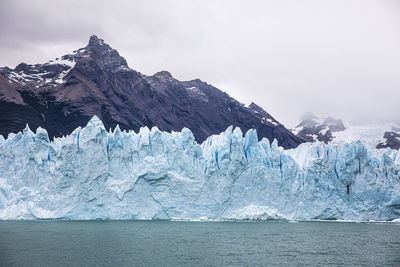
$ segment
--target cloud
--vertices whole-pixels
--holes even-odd
[[[127,60],[130,67],[148,75],[160,70],[168,70],[176,77],[183,80],[199,78],[216,86],[245,103],[256,102],[278,119],[289,126],[293,126],[304,112],[310,111],[323,116],[330,115],[350,120],[354,118],[371,118],[400,119],[400,79],[398,73],[400,66],[400,16],[400,5],[398,1],[310,1],[223,1],[219,0],[191,1],[75,1],[42,1],[2,0],[0,7],[0,65],[14,66],[22,61],[33,63],[43,62],[70,52],[86,44],[91,34],[96,34],[118,50]]]

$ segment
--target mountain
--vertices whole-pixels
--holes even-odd
[[[324,118],[319,118],[312,114],[307,114],[303,116],[302,120],[292,131],[295,135],[303,139],[308,142],[313,142],[318,141],[326,143],[333,141],[333,133],[343,131],[346,129],[342,121],[342,120],[330,117]]]
[[[51,138],[63,136],[71,133],[76,127],[85,125],[94,114],[102,120],[106,128],[115,128],[117,124],[124,130],[138,130],[143,126],[155,126],[164,131],[180,131],[184,126],[192,130],[197,141],[202,142],[210,135],[222,132],[230,125],[240,127],[242,131],[256,129],[260,138],[265,137],[272,141],[275,137],[281,146],[292,149],[304,141],[293,134],[260,107],[253,103],[248,108],[218,89],[198,79],[189,81],[179,81],[166,71],[161,71],[149,77],[129,68],[125,59],[118,52],[96,36],[91,36],[88,45],[69,54],[43,64],[28,64],[22,63],[12,69],[6,67],[0,68],[0,134],[6,137],[11,132],[15,133],[23,129],[27,123],[34,130],[40,126],[46,130]]]
[[[389,149],[379,150],[366,148],[360,141],[336,146],[319,142],[301,144],[297,148],[286,150],[279,148],[276,141],[271,143],[265,138],[258,142],[257,131],[249,130],[244,137],[240,128],[229,128],[218,135],[209,136],[201,145],[195,141],[192,132],[186,128],[179,132],[166,133],[156,128],[141,128],[138,133],[121,131],[117,126],[113,132],[107,131],[99,119],[93,116],[86,127],[74,130],[71,135],[50,141],[46,131],[40,127],[34,134],[28,127],[16,135],[12,134],[5,141],[0,135],[0,219],[183,219],[187,220],[212,219],[234,220],[239,219],[300,219],[391,220],[400,218],[400,151]]]
[[[394,149],[400,149],[400,127],[392,127],[391,131],[386,131],[384,134],[383,139],[377,146],[377,148],[386,148],[388,147]]]
[[[342,120],[330,117],[326,118],[320,118],[310,114],[306,114],[298,125],[292,129],[293,133],[307,142],[313,142],[318,141],[326,143],[329,142],[336,145],[341,145],[346,143],[350,143],[354,141],[360,141],[369,148],[385,148],[400,149],[400,127],[396,126],[400,123],[391,121],[386,122],[384,121],[363,121],[359,123],[356,121],[344,124]]]

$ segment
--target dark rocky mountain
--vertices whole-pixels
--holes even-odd
[[[394,149],[400,149],[400,128],[394,127],[392,127],[391,131],[388,131],[384,133],[383,140],[377,146],[377,148],[384,148],[388,147]]]
[[[292,131],[297,137],[301,138],[307,142],[313,142],[318,141],[322,142],[327,143],[333,140],[333,133],[343,131],[346,129],[342,121],[342,120],[329,117],[322,119],[317,117],[312,114],[306,114],[301,121]]]
[[[143,126],[156,126],[164,131],[180,130],[184,127],[190,128],[199,142],[211,135],[225,130],[229,125],[238,126],[244,132],[251,128],[256,129],[260,138],[265,137],[270,140],[277,139],[280,145],[286,148],[292,148],[302,143],[303,139],[294,135],[259,106],[253,103],[248,108],[218,89],[198,79],[190,81],[177,81],[169,72],[161,71],[149,77],[129,68],[125,59],[101,39],[92,36],[87,46],[55,60],[42,64],[33,65],[21,63],[14,69],[4,67],[0,69],[0,134],[6,136],[11,132],[18,132],[28,124],[34,130],[40,126],[47,130],[51,138],[69,134],[77,127],[85,125],[93,115],[97,115],[103,122],[107,128],[114,128],[118,123],[121,129],[132,129],[136,131]]]

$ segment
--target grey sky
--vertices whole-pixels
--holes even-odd
[[[152,74],[160,70],[169,70],[177,79],[184,80],[199,78],[214,85],[245,104],[254,101],[290,128],[296,124],[303,113],[310,111],[322,116],[330,115],[348,120],[355,118],[385,118],[391,120],[400,120],[400,0],[323,1],[220,1],[216,0],[188,1],[116,1],[38,1],[0,0],[0,65],[13,67],[20,62],[41,63],[70,52],[87,44],[90,35],[95,34],[119,51],[127,60],[130,67],[146,74]]]

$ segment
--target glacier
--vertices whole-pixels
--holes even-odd
[[[286,150],[278,146],[276,139],[271,143],[265,138],[259,141],[255,130],[249,130],[244,136],[239,128],[230,127],[218,135],[211,136],[201,144],[197,143],[191,131],[185,127],[181,132],[162,132],[157,128],[141,128],[139,133],[122,131],[117,125],[114,131],[107,131],[99,118],[94,116],[84,128],[79,127],[70,135],[50,141],[46,130],[38,128],[34,134],[28,126],[21,132],[9,135],[6,140],[0,136],[0,219],[78,219],[83,220],[100,219],[223,220],[313,219],[334,220],[395,220],[400,218],[400,155],[398,150],[366,148],[360,141],[338,145],[319,143],[305,143],[294,149]]]

